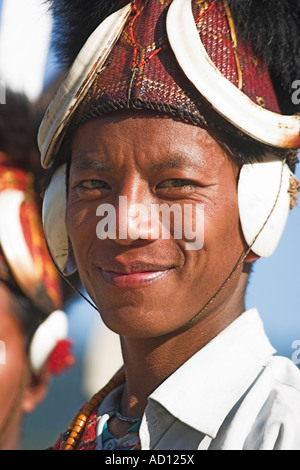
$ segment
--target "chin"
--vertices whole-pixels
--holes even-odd
[[[170,316],[170,308],[166,311],[157,308],[142,306],[132,306],[126,305],[115,307],[110,306],[106,308],[103,304],[99,306],[99,311],[102,319],[106,326],[111,330],[123,337],[138,338],[151,338],[163,336],[177,330],[181,325],[175,323],[173,313]]]

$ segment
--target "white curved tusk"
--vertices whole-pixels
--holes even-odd
[[[275,156],[271,154],[266,154],[263,160],[243,165],[240,172],[238,186],[238,202],[241,225],[246,242],[253,252],[262,257],[267,257],[271,256],[277,247],[285,227],[288,217],[290,209],[290,197],[289,192],[290,178],[292,174],[286,163]]]
[[[31,255],[26,242],[23,231],[20,219],[20,208],[25,199],[25,192],[18,190],[8,189],[0,192],[0,213],[1,217],[0,232],[0,243],[6,259],[13,274],[23,292],[33,296],[38,282],[38,275]]]
[[[65,270],[68,262],[69,254],[69,246],[67,230],[65,225],[66,203],[66,164],[59,167],[55,172],[47,189],[46,189],[43,201],[42,217],[45,237],[50,254],[57,268],[62,272]]]
[[[276,147],[291,148],[296,148],[300,146],[300,116],[286,116],[275,113],[262,108],[253,102],[221,73],[210,59],[203,45],[195,23],[192,11],[191,0],[172,0],[167,16],[167,33],[170,44],[180,66],[187,77],[201,94],[211,105],[216,111],[235,126],[251,137],[265,144]]]
[[[48,358],[58,341],[66,338],[68,330],[68,321],[65,312],[57,310],[50,314],[47,318],[37,329],[31,341],[29,353],[29,358],[32,370],[34,373],[38,374],[46,363]]]
[[[131,4],[129,4],[111,15],[104,20],[91,35],[81,50],[49,106],[40,127],[38,135],[38,142],[41,155],[41,162],[43,167],[48,168],[52,165],[53,155],[58,150],[67,128],[69,122],[75,111],[87,92],[90,84],[105,62],[124,27],[131,10]]]

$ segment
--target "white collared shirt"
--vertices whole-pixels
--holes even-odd
[[[145,450],[278,450],[300,450],[300,371],[292,361],[286,358],[274,356],[275,351],[266,336],[257,309],[250,309],[244,313],[178,369],[150,395],[140,428],[141,448]],[[116,391],[105,398],[99,409],[98,438],[98,448],[101,448],[101,430],[109,415]]]

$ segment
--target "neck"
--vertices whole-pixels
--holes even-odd
[[[0,430],[0,450],[20,450],[20,434],[21,420],[12,410],[8,417],[3,424],[3,426]]]
[[[190,358],[223,330],[245,310],[244,295],[239,294],[230,298],[226,305],[223,303],[210,308],[189,324],[184,326],[181,330],[156,338],[121,338],[121,342],[126,374],[126,383],[122,401],[122,410],[126,410],[128,416],[137,417],[142,415],[147,404],[147,398],[157,387]]]
[[[2,442],[0,442],[0,450],[20,450],[20,444],[19,435],[15,435],[17,436],[11,436]]]

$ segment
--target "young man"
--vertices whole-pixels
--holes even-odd
[[[61,311],[62,301],[61,282],[47,251],[43,233],[40,212],[40,201],[37,195],[41,172],[38,166],[38,153],[35,136],[36,132],[34,107],[22,96],[7,91],[6,102],[0,109],[0,304],[0,450],[19,450],[22,446],[22,428],[24,415],[33,412],[46,395],[52,375],[60,372],[74,361],[69,351],[70,343],[65,339],[68,325],[65,313]]]
[[[258,312],[254,309],[245,312],[244,297],[251,263],[261,256],[270,256],[275,249],[299,188],[293,173],[300,140],[300,118],[289,114],[293,104],[287,101],[289,82],[297,72],[294,57],[299,29],[298,16],[287,2],[277,2],[272,15],[266,16],[262,2],[166,0],[132,1],[128,4],[124,1],[79,3],[72,9],[68,2],[50,2],[59,22],[70,28],[60,46],[73,65],[46,115],[39,134],[43,166],[51,168],[44,200],[44,228],[50,252],[59,270],[67,275],[77,269],[84,285],[106,325],[120,335],[124,367],[111,382],[85,405],[53,448],[62,450],[85,449],[299,449],[300,372],[290,360],[273,357],[274,351],[264,333]],[[272,48],[280,43],[280,54]],[[283,29],[277,30],[278,19]]]

